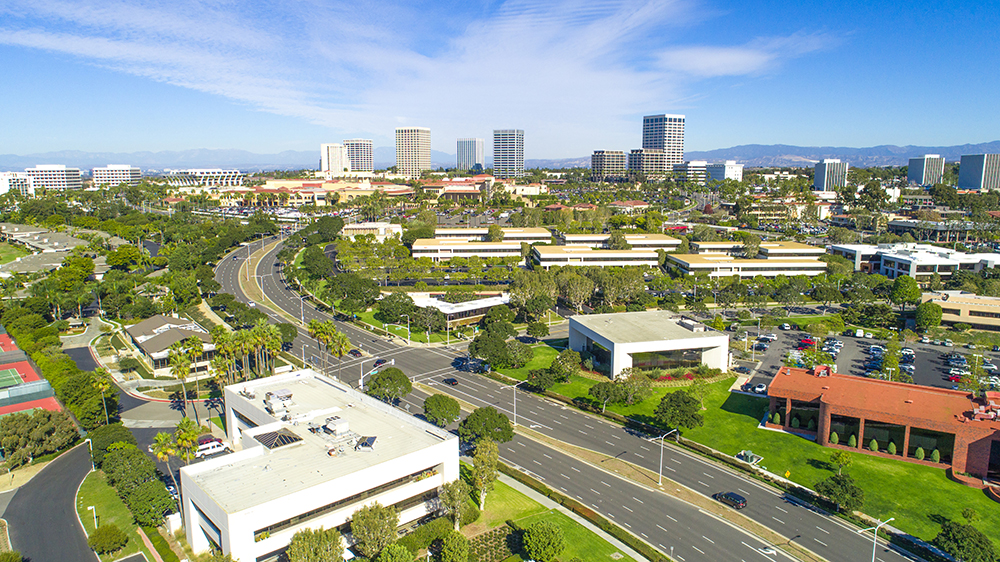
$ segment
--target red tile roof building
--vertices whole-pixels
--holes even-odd
[[[829,372],[829,367],[818,367],[810,370],[781,366],[768,390],[770,401],[769,420],[778,412],[784,430],[815,436],[818,444],[831,446],[831,431],[838,434],[838,447],[845,447],[854,436],[857,452],[869,453],[872,439],[876,441],[880,455],[918,463],[917,448],[923,448],[926,463],[936,448],[940,452],[941,463],[951,465],[954,472],[971,474],[978,477],[1000,474],[1000,392],[987,392],[981,397],[968,392],[872,379]],[[896,451],[893,456],[888,452],[890,441]]]

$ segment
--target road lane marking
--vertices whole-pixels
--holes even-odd
[[[580,434],[588,435],[585,431],[581,430],[578,430]]]
[[[783,521],[777,518],[772,516],[772,519],[778,522],[783,525],[786,524]]]
[[[633,496],[632,499],[641,504],[643,504],[645,503],[641,500]]]
[[[783,511],[782,512],[787,514],[789,512],[781,507],[775,506],[779,511]]]
[[[740,488],[738,488],[736,489],[744,494],[750,495],[748,494],[750,493]]]
[[[656,526],[660,529],[665,532],[668,532],[667,529],[666,529],[658,524]]]
[[[676,473],[677,471],[671,467],[667,466],[663,467],[670,471]]]
[[[706,553],[697,547],[692,545],[692,548],[700,553],[704,555]]]
[[[822,532],[829,535],[830,533],[824,529],[820,527],[817,526],[816,528]]]
[[[677,464],[683,464],[680,461],[672,458],[671,458],[669,460]]]
[[[538,461],[535,459],[531,459],[533,460],[531,461],[540,466],[542,466],[542,464]]]
[[[551,460],[553,460],[553,457],[552,457],[547,454],[543,453],[543,456]]]
[[[634,513],[634,511],[626,506],[622,505],[621,507],[622,507],[631,513]]]
[[[709,485],[699,480],[698,483],[706,487],[709,487]]]
[[[560,473],[560,477],[561,475],[562,477],[567,479],[571,479],[570,477],[564,474]]]
[[[609,445],[614,446],[614,444],[606,440],[605,443]]]
[[[644,446],[640,445],[640,448],[647,451],[650,451],[650,449]]]
[[[595,427],[588,424],[584,423],[585,426],[591,429],[596,429]]]
[[[611,485],[604,481],[601,481],[602,484],[608,487],[612,487]]]
[[[669,515],[664,514],[666,517],[676,523],[678,520]]]
[[[715,541],[714,541],[703,535],[702,534],[702,538],[709,542],[713,544],[715,544]]]
[[[706,477],[713,478],[714,480],[714,476],[707,473],[703,472],[703,475],[708,476]]]
[[[818,539],[814,538],[814,541],[820,544],[825,547],[829,547],[828,546],[827,544],[823,542]]]
[[[572,466],[570,466],[571,469],[579,473],[580,472],[581,472],[580,470]]]
[[[638,453],[632,453],[636,456],[640,458],[644,458],[642,459],[646,458],[644,457]]]
[[[621,438],[621,437],[615,434],[613,434],[612,437],[620,440]]]

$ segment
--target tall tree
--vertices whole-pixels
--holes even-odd
[[[896,278],[892,285],[889,297],[890,301],[900,307],[900,312],[904,313],[907,304],[919,302],[921,296],[921,292],[916,280],[909,276],[905,275]]]
[[[351,519],[351,532],[355,541],[355,545],[362,555],[368,558],[373,558],[396,539],[396,530],[399,524],[399,514],[392,506],[383,506],[376,502],[368,506],[363,507],[354,512]]]
[[[656,419],[662,424],[675,429],[701,427],[705,422],[699,411],[700,407],[698,401],[688,393],[682,391],[665,394],[655,412]]]
[[[476,442],[476,451],[473,460],[473,483],[479,497],[479,510],[484,509],[487,494],[492,491],[498,475],[498,469],[499,453],[497,445],[493,440],[486,438]]]
[[[510,441],[513,437],[513,429],[508,417],[491,406],[477,408],[460,423],[459,434],[463,441],[470,443],[477,443],[484,439],[489,439],[495,442],[503,443]]]
[[[461,523],[466,517],[469,510],[469,502],[471,490],[470,486],[460,478],[441,487],[439,499],[442,511],[452,518],[455,531],[459,530]]]
[[[340,532],[336,528],[326,529],[321,528],[315,529],[306,528],[295,533],[290,541],[287,552],[289,562],[325,562],[342,559],[344,547]]]

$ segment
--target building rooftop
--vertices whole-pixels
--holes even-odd
[[[974,424],[988,430],[1000,428],[1000,422],[990,421],[973,421],[969,415],[979,405],[974,400],[974,395],[969,392],[874,379],[844,374],[831,373],[826,369],[810,370],[783,366],[778,371],[768,389],[770,395],[806,401],[818,401],[870,412],[877,412],[884,417],[932,420],[938,423],[958,428]]]
[[[744,259],[726,255],[682,254],[671,254],[667,257],[674,260],[692,265],[706,265],[710,264],[721,265],[820,265],[826,267],[825,263],[813,257],[778,257],[766,259]]]
[[[1000,307],[1000,297],[982,296],[970,292],[955,290],[942,290],[929,293],[925,293],[925,295],[930,295],[932,300],[936,302],[943,302],[984,306],[995,306]]]
[[[808,244],[792,241],[775,241],[773,242],[764,242],[760,243],[760,247],[761,251],[814,251],[820,253],[825,253],[825,248]]]
[[[729,337],[724,334],[706,327],[702,324],[680,317],[675,313],[668,311],[647,311],[641,312],[602,314],[570,317],[570,322],[586,327],[610,341],[618,344],[665,340],[719,337]]]
[[[412,246],[414,249],[418,248],[427,248],[445,246],[454,246],[458,245],[467,246],[476,246],[484,248],[509,247],[515,247],[520,248],[521,242],[516,240],[511,241],[493,242],[486,242],[478,240],[471,240],[463,238],[437,238],[433,239],[418,239],[414,241]]]
[[[274,423],[243,431],[243,451],[222,456],[190,467],[192,479],[229,513],[246,510],[345,476],[351,475],[457,437],[350,388],[346,385],[306,369],[292,373],[228,386],[226,392],[235,392],[251,401],[252,406],[265,411],[264,400],[271,395],[288,395],[287,422],[276,418]],[[371,447],[359,447],[366,438],[373,438]],[[337,427],[336,432],[325,429]]]
[[[501,229],[505,236],[532,235],[547,237],[551,236],[551,232],[547,229],[538,227],[510,228],[505,227]],[[475,228],[435,228],[435,236],[446,234],[454,234],[476,236],[474,235],[484,236],[488,234],[489,227]]]
[[[510,299],[508,294],[503,294],[498,296],[483,298],[457,303],[450,303],[436,298],[428,297],[417,297],[413,298],[414,305],[421,308],[432,307],[437,309],[446,314],[451,314],[486,308],[501,305],[505,305],[509,303]]]
[[[533,249],[539,256],[565,256],[569,255],[584,256],[621,256],[658,258],[658,252],[654,249],[647,249],[613,250],[608,249],[592,248],[588,246],[534,246]]]

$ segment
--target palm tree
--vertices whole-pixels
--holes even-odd
[[[315,319],[309,321],[307,328],[310,335],[312,337],[321,345],[325,344],[326,338],[327,328],[326,324]],[[324,358],[324,367],[323,372],[326,373],[325,355]]]
[[[102,399],[106,420],[106,424],[109,424],[109,418],[105,396],[105,392],[110,389],[112,382],[112,378],[110,373],[106,368],[100,367],[94,371],[93,383],[96,389],[101,390]]]
[[[333,328],[333,332],[330,336],[327,348],[329,352],[338,358],[339,371],[338,378],[342,378],[342,357],[346,355],[352,347],[349,337],[344,333]]]
[[[197,448],[197,441],[200,434],[200,428],[186,416],[177,423],[173,437],[177,456],[187,463],[194,458],[194,455]]]
[[[192,364],[195,368],[196,394],[196,401],[200,393],[200,382],[197,376],[197,363],[203,354],[203,343],[199,337],[191,336],[183,341],[184,348]],[[196,419],[197,417],[197,401],[195,405]]]
[[[158,460],[167,464],[168,471],[174,483],[175,489],[177,486],[176,479],[170,465],[170,457],[178,455],[178,449],[173,435],[165,432],[159,432],[154,438],[151,448],[152,453],[156,456]]]
[[[275,359],[277,355],[281,350],[282,342],[280,329],[276,325],[268,324],[265,328],[265,339],[264,348],[269,361],[271,375],[273,376],[275,367]]]
[[[187,404],[186,387],[185,382],[190,373],[190,358],[185,349],[182,341],[178,341],[170,346],[169,355],[169,360],[172,376],[180,381],[182,386],[182,397],[185,416],[188,414],[186,410]]]

